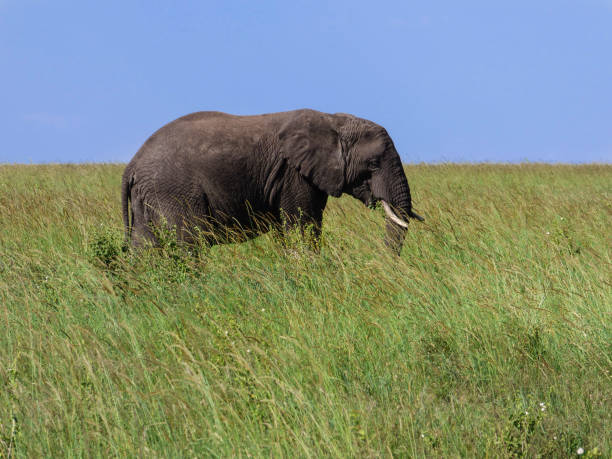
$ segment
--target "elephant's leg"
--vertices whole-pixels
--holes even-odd
[[[303,215],[288,215],[283,218],[282,224],[277,234],[281,237],[281,244],[287,249],[291,244],[288,238],[289,234],[294,231],[298,231],[302,241],[312,250],[318,253],[320,248],[321,225],[321,221],[307,217]]]
[[[193,247],[200,245],[207,246],[213,245],[214,241],[213,234],[213,226],[210,214],[208,200],[205,195],[186,194],[182,196],[164,196],[164,199],[158,199],[157,205],[155,210],[152,214],[152,219],[156,225],[159,225],[172,233],[176,238],[178,243]]]
[[[288,196],[285,200],[283,223],[285,232],[289,231],[294,228],[299,228],[302,236],[313,250],[319,251],[323,213],[328,197],[326,193],[311,186],[300,187],[295,194]]]
[[[146,205],[143,200],[137,197],[133,197],[131,202],[133,219],[132,226],[132,244],[137,247],[143,246],[147,243],[155,243],[155,237],[152,230],[151,211],[145,207]]]
[[[322,221],[309,220],[305,220],[300,222],[300,231],[303,239],[312,250],[318,253],[320,249],[321,225]]]

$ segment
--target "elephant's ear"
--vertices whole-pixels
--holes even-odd
[[[345,167],[340,140],[338,134],[334,129],[329,115],[309,110],[305,110],[294,113],[282,126],[279,133],[281,155],[285,158],[289,165],[297,169],[299,173],[321,190],[335,197],[339,197],[344,187]]]

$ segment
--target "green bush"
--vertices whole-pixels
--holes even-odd
[[[100,226],[95,230],[92,238],[89,244],[89,254],[92,259],[108,267],[115,262],[122,251],[122,240],[120,235],[115,229],[104,226]]]

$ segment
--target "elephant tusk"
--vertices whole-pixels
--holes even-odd
[[[383,200],[381,200],[384,210],[387,215],[393,222],[402,227],[407,228],[408,228],[408,223],[399,218],[392,210],[389,205],[388,203]]]

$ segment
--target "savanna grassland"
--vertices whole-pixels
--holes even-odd
[[[198,257],[175,245],[170,234],[161,248],[123,252],[119,188],[123,165],[0,166],[0,457],[139,456],[433,457],[437,456],[530,457],[611,456],[612,441],[612,165],[558,166],[530,164],[524,165],[419,165],[406,167],[417,211],[428,219],[422,224],[412,223],[400,259],[387,252],[383,246],[384,216],[382,210],[371,211],[349,196],[330,200],[324,218],[323,242],[318,255],[294,234],[285,245],[270,233],[247,243],[202,248]]]

